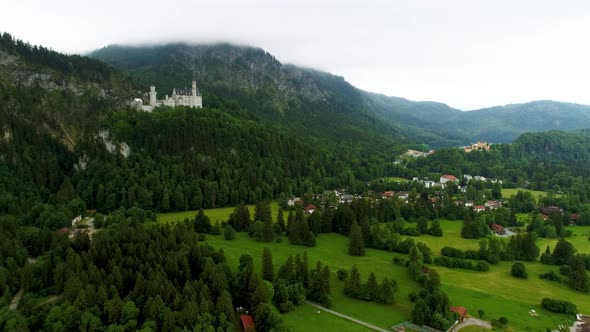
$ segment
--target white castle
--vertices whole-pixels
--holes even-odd
[[[163,100],[157,100],[157,93],[154,85],[150,85],[149,98],[149,105],[143,105],[143,100],[139,98],[134,99],[132,105],[138,109],[150,112],[155,108],[161,106],[187,106],[191,107],[202,108],[202,96],[196,85],[196,81],[192,80],[192,89],[178,88],[174,88],[170,97],[167,94]]]

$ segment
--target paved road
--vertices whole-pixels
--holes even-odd
[[[308,301],[304,301],[308,304],[313,306],[326,312],[345,319],[373,330],[375,331],[384,332],[390,332],[390,331],[373,325],[368,323],[349,316],[329,309],[315,303]]]
[[[489,322],[478,319],[471,317],[465,320],[461,323],[454,326],[452,328],[449,332],[456,332],[467,326],[479,326],[486,329],[490,329],[490,331],[492,327]]]

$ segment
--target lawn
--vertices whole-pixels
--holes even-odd
[[[318,314],[318,309],[308,304],[304,304],[299,306],[293,311],[286,314],[283,317],[286,324],[294,332],[322,331],[323,332],[342,332],[373,331],[365,327],[344,319],[328,313],[321,311]]]
[[[167,223],[181,221],[185,219],[185,218],[192,219],[195,217],[199,210],[193,210],[189,211],[179,212],[161,213],[157,215],[157,222]],[[217,221],[221,222],[229,219],[230,214],[234,211],[235,207],[222,207],[224,208],[203,209],[204,213],[208,216],[213,224]],[[271,209],[273,217],[273,220],[276,220],[279,208],[278,203],[273,201],[271,204]],[[254,212],[255,205],[247,205],[250,211],[250,215],[253,216]],[[285,219],[287,218],[287,214],[285,214]]]
[[[258,243],[249,238],[246,233],[238,233],[236,240],[228,241],[219,236],[208,236],[206,242],[216,248],[222,248],[231,267],[236,268],[240,254],[248,253],[253,256],[256,267],[260,268],[262,251],[265,246],[271,249],[276,270],[290,256],[307,251],[311,267],[319,260],[329,265],[332,274],[331,283],[333,303],[332,309],[352,316],[384,328],[409,320],[413,304],[408,301],[407,296],[410,292],[419,290],[417,284],[410,280],[407,269],[390,263],[393,256],[408,256],[367,248],[367,255],[363,257],[350,257],[346,251],[348,241],[347,237],[336,234],[320,234],[317,238],[317,246],[312,248],[289,245],[284,236],[281,243]],[[566,285],[537,278],[539,274],[557,268],[534,262],[524,262],[530,279],[525,280],[512,277],[509,272],[513,262],[502,262],[492,266],[489,272],[483,272],[435,267],[441,276],[442,286],[449,296],[453,305],[465,306],[472,315],[476,315],[478,309],[484,310],[486,320],[497,319],[503,315],[509,319],[509,329],[517,331],[544,331],[547,327],[554,328],[559,324],[563,324],[574,317],[550,313],[540,308],[541,298],[548,297],[569,300],[576,304],[580,312],[590,312],[590,295],[572,291]],[[384,276],[397,281],[400,289],[395,295],[395,302],[393,306],[383,305],[351,299],[344,296],[343,291],[344,284],[336,279],[336,271],[341,268],[348,269],[354,264],[358,267],[365,282],[370,272],[374,272],[380,282]],[[333,325],[335,330],[363,330],[363,328],[337,318],[311,312],[306,305],[285,316],[289,326],[297,330],[330,329]],[[439,238],[427,235],[413,237],[415,241],[423,242],[431,248],[434,255],[439,255],[441,247],[450,246],[465,249],[479,249],[479,240],[461,238],[460,233],[463,221],[441,220],[444,236]],[[567,239],[577,247],[579,252],[590,253],[590,242],[587,238],[590,231],[590,226],[569,226],[575,236]],[[553,248],[557,239],[540,239],[538,244],[543,251],[548,243]],[[539,313],[539,317],[533,317],[528,314],[530,309],[534,309]]]
[[[502,196],[506,199],[510,198],[511,196],[516,195],[518,191],[528,192],[532,193],[536,200],[539,200],[539,198],[547,196],[548,193],[543,191],[533,190],[522,188],[502,188]],[[560,194],[555,194],[555,197],[559,197],[562,195]]]
[[[409,319],[413,305],[408,299],[408,293],[419,290],[418,284],[410,280],[407,268],[394,265],[391,261],[393,254],[385,251],[368,249],[365,257],[352,257],[347,254],[348,238],[337,234],[322,234],[317,237],[317,246],[312,248],[289,245],[285,237],[281,243],[259,243],[249,238],[246,233],[238,233],[236,239],[229,241],[220,236],[208,236],[206,242],[216,248],[222,248],[227,258],[228,264],[233,268],[237,267],[240,255],[247,253],[253,257],[256,267],[260,270],[262,251],[264,247],[270,247],[276,272],[290,255],[302,254],[306,250],[311,268],[319,261],[329,266],[332,276],[330,281],[333,303],[332,309],[381,327],[386,328]],[[401,289],[395,293],[395,303],[391,305],[384,305],[347,298],[343,293],[344,282],[337,280],[336,271],[341,268],[348,270],[354,264],[358,265],[362,279],[365,283],[370,273],[374,272],[379,282],[385,277],[396,280]]]
[[[409,182],[410,180],[405,178],[397,177],[385,177],[380,179],[384,181],[385,182]]]

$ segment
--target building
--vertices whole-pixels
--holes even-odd
[[[465,307],[459,306],[451,306],[450,309],[450,311],[455,313],[459,316],[458,317],[459,322],[463,322],[467,315],[467,310]]]
[[[499,235],[505,235],[506,233],[506,231],[504,227],[498,224],[494,223],[492,223],[490,227],[494,232],[495,233]]]
[[[161,100],[157,100],[157,92],[155,86],[151,84],[149,94],[149,105],[143,105],[143,101],[138,98],[134,99],[131,103],[135,108],[140,109],[144,111],[151,112],[154,108],[162,106],[168,106],[172,107],[179,106],[186,106],[200,108],[204,107],[201,93],[197,87],[196,83],[193,79],[191,89],[183,88],[174,88],[171,96],[165,95],[165,98]]]
[[[489,151],[491,146],[490,144],[486,142],[482,142],[478,141],[479,142],[470,145],[463,148],[466,153],[469,153],[473,151]]]
[[[251,331],[255,331],[255,325],[253,317],[251,315],[247,315],[243,314],[245,315],[240,315],[240,318],[242,325],[243,330],[248,332]]]
[[[312,205],[309,205],[304,208],[304,212],[307,214],[313,214],[315,212],[316,208],[316,207]]]
[[[500,202],[496,201],[488,201],[484,204],[486,208],[491,209],[496,209],[500,207],[501,206]]]
[[[445,174],[440,177],[440,183],[443,184],[444,184],[451,181],[456,182],[460,181],[454,176],[449,174]]]
[[[477,206],[473,206],[473,210],[477,213],[484,211],[485,211],[485,206],[479,205],[475,205]]]

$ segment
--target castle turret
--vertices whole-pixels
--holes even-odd
[[[197,91],[196,82],[194,79],[192,82],[192,96],[195,97],[197,96]]]
[[[157,102],[157,93],[154,85],[151,85],[150,88],[149,97],[150,101],[150,105],[152,106],[156,106]]]

